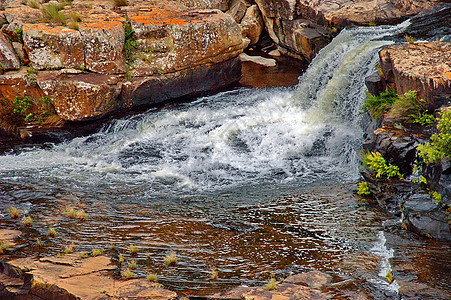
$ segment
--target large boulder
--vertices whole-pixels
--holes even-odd
[[[132,15],[129,17],[136,45],[132,55],[131,72],[132,76],[147,76],[157,74],[168,73],[194,67],[203,64],[219,63],[233,58],[239,55],[243,50],[241,30],[231,16],[215,10],[185,13],[177,9],[162,9],[158,7],[152,7],[149,11],[145,11],[136,16]]]
[[[228,10],[230,6],[230,0],[177,0],[182,3],[186,6],[191,8],[204,9],[218,9],[224,11]]]
[[[379,54],[383,72],[386,81],[394,86],[398,94],[402,94],[411,90],[416,90],[420,98],[426,99],[431,106],[437,97],[451,99],[451,43],[437,42],[432,43],[422,43],[400,44],[392,45],[382,50]]]
[[[242,36],[249,39],[249,44],[251,45],[256,44],[259,40],[261,34],[264,29],[264,24],[263,19],[257,5],[252,5],[247,9],[245,14],[241,21]]]
[[[23,25],[23,34],[24,44],[28,57],[34,68],[38,70],[50,70],[66,68],[80,68],[84,63],[84,47],[82,37],[79,31],[60,26],[54,26],[47,24],[29,24],[27,23]]]
[[[120,106],[117,100],[121,90],[121,86],[118,76],[101,74],[75,72],[74,74],[58,71],[53,72],[46,72],[39,75],[37,79],[38,85],[50,100],[59,116],[64,120],[75,121],[87,120],[101,117],[116,110]]]

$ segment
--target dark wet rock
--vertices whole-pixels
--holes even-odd
[[[425,193],[423,194],[414,194],[407,198],[405,202],[402,205],[403,219],[408,229],[420,235],[441,240],[451,241],[451,236],[450,225],[451,219],[449,214],[443,213],[439,206],[431,196],[431,195]]]
[[[385,84],[382,79],[379,75],[378,73],[373,73],[365,78],[365,84],[367,88],[369,93],[373,95],[378,95],[382,92],[383,92],[385,88]]]
[[[55,257],[36,260],[29,258],[18,259],[1,264],[0,285],[0,299],[7,299],[122,299],[155,299],[168,300],[177,298],[177,293],[161,288],[158,284],[150,282],[144,279],[137,279],[126,281],[115,280],[105,274],[117,267],[111,264],[110,258],[103,256],[92,257],[81,260],[76,252],[61,258]]]

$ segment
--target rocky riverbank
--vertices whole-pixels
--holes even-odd
[[[437,7],[441,3],[434,1],[404,2],[394,5],[386,1],[324,1],[312,3],[303,1],[215,0],[191,1],[185,0],[173,1],[151,0],[121,1],[93,1],[49,2],[29,1],[25,5],[21,0],[2,1],[0,8],[0,56],[2,60],[0,80],[0,114],[2,135],[11,134],[27,139],[39,128],[45,131],[60,127],[69,122],[91,121],[121,111],[156,105],[172,99],[215,89],[236,82],[241,76],[239,54],[259,41],[262,34],[270,36],[271,40],[264,50],[275,56],[284,54],[309,62],[320,49],[326,45],[340,28],[349,24],[366,25],[393,23],[412,15]]]
[[[389,86],[400,95],[408,95],[409,91],[416,91],[415,99],[424,99],[417,106],[423,110],[420,114],[407,107],[409,103],[403,102],[405,114],[399,107],[386,110],[384,115],[377,121],[373,121],[373,127],[363,148],[367,151],[381,154],[388,164],[398,167],[403,177],[399,179],[388,178],[375,173],[375,166],[364,162],[361,169],[361,174],[365,179],[374,200],[383,208],[402,217],[403,226],[407,229],[429,238],[451,241],[450,225],[451,221],[450,205],[451,199],[451,177],[449,145],[449,126],[439,125],[437,131],[437,124],[448,124],[450,116],[444,112],[451,111],[451,43],[416,43],[412,42],[407,44],[390,46],[380,51],[380,63],[379,74],[367,79],[367,84],[371,93],[381,95]],[[430,141],[433,134],[437,137],[445,137],[443,155],[433,161],[419,151],[418,146]],[[429,121],[425,118],[430,112]],[[382,97],[378,100],[383,101]]]

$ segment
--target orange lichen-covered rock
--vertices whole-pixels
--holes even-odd
[[[11,71],[4,74],[0,76],[0,98],[6,99],[9,103],[13,103],[15,97],[23,98],[25,96],[30,97],[34,99],[40,99],[45,95],[39,87],[38,87],[32,74],[29,74],[26,67],[22,67],[19,71]]]
[[[80,31],[84,45],[85,68],[90,71],[105,74],[116,74],[125,72],[124,40],[125,40],[123,24],[118,21],[102,21],[104,22],[88,23],[82,23],[80,26]]]
[[[154,74],[171,72],[207,63],[217,63],[231,59],[243,51],[241,30],[232,17],[217,10],[196,12],[190,11],[181,11],[173,9],[162,9],[153,6],[149,11],[143,12],[136,16],[130,16],[130,22],[135,34],[136,48],[133,54],[134,58],[132,76],[145,76]]]
[[[65,27],[46,24],[29,24],[27,23],[23,25],[23,36],[25,49],[34,68],[41,70],[46,70],[68,68],[80,68],[84,63],[84,50],[82,38],[80,32]]]
[[[70,74],[59,72],[55,72],[52,74],[45,74],[38,76],[37,80],[38,84],[50,100],[59,116],[64,120],[77,121],[92,119],[104,116],[118,108],[119,105],[117,99],[121,89],[117,76],[109,75],[88,73]]]

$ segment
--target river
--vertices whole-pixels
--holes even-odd
[[[296,86],[284,88],[238,88],[165,109],[154,110],[108,122],[99,132],[58,144],[23,148],[0,156],[0,210],[3,228],[18,228],[24,232],[20,249],[8,255],[12,258],[23,256],[54,255],[73,243],[81,252],[103,247],[110,255],[118,251],[128,257],[127,248],[131,243],[139,247],[137,275],[144,277],[147,272],[158,273],[160,282],[173,289],[190,294],[203,295],[224,290],[240,284],[255,285],[264,283],[272,276],[283,278],[291,274],[316,269],[333,275],[336,285],[328,291],[335,298],[347,298],[362,292],[373,298],[396,298],[417,293],[443,299],[450,297],[449,245],[413,236],[402,229],[398,222],[355,195],[355,183],[359,181],[358,156],[364,134],[364,119],[361,108],[365,95],[364,78],[375,70],[378,48],[388,44],[410,24],[406,21],[400,25],[345,29],[312,61]],[[12,204],[34,218],[32,229],[26,229],[8,215],[7,210]],[[86,221],[78,221],[65,217],[63,212],[67,206],[87,211]],[[180,261],[173,268],[163,265],[164,256],[175,250]],[[57,238],[45,237],[50,226],[59,233]],[[45,243],[41,252],[33,246],[38,237]],[[220,273],[215,282],[209,278],[212,267]],[[395,281],[388,285],[385,274],[393,271]]]

